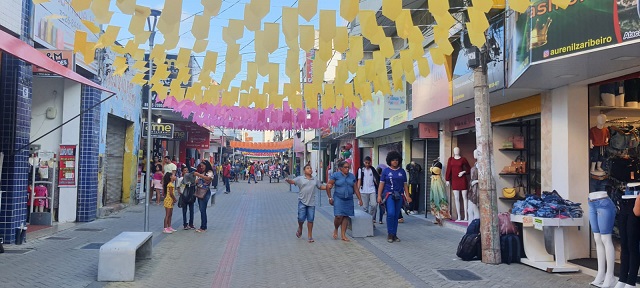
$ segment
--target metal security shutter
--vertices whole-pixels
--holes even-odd
[[[123,169],[125,137],[126,133],[127,121],[114,116],[109,115],[107,124],[106,155],[104,160],[106,165],[106,189],[105,204],[109,204],[120,203],[122,199]]]
[[[426,210],[430,212],[430,206],[429,201],[431,186],[431,181],[429,169],[433,164],[433,160],[439,157],[440,142],[439,139],[426,139],[426,150],[425,169],[428,176],[426,179],[426,187],[425,204]],[[439,161],[442,162],[442,159]]]

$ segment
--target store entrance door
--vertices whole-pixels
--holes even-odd
[[[105,205],[120,203],[122,199],[124,153],[126,129],[129,123],[128,121],[111,115],[109,115],[107,124],[106,159],[106,197],[103,198]]]

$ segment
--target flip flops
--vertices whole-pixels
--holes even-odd
[[[310,243],[311,243],[315,242],[313,238],[309,238],[308,241]]]
[[[296,233],[296,237],[299,238],[301,238],[301,233],[302,233],[299,229]]]

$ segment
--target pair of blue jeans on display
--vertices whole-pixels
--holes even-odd
[[[198,198],[198,204],[201,218],[201,222],[200,229],[205,230],[207,229],[207,205],[210,199],[211,195],[211,191],[209,190],[202,199]]]
[[[589,219],[591,227],[593,233],[596,233],[608,235],[612,233],[614,225],[616,210],[615,204],[613,202],[610,197],[604,197],[604,198],[593,200],[589,200],[589,213],[590,219]]]
[[[388,234],[397,235],[398,221],[401,210],[403,199],[394,200],[391,195],[386,198],[387,220],[387,226]]]

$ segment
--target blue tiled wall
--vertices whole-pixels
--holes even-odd
[[[88,222],[96,219],[97,209],[98,179],[98,170],[100,126],[100,105],[83,114],[81,117],[78,173],[78,198],[77,221],[82,222]],[[95,88],[83,85],[81,97],[81,111],[85,111],[101,101],[101,91]]]
[[[4,238],[5,243],[11,243],[15,241],[15,229],[26,222],[27,210],[26,202],[27,198],[28,172],[28,147],[21,149],[29,143],[30,137],[31,106],[32,92],[32,68],[28,63],[3,52],[0,62],[0,149],[5,155],[0,185],[0,189],[4,191],[0,208],[0,237]],[[22,12],[22,31],[21,40],[32,45],[30,38],[31,25],[30,21],[33,8],[31,0],[24,0]]]
[[[27,198],[28,172],[28,146],[30,135],[31,99],[31,83],[32,77],[31,66],[21,60],[4,53],[1,60],[0,77],[0,149],[5,155],[2,174],[1,188],[4,192],[2,196],[2,205],[0,209],[0,232],[6,243],[14,241],[15,229],[26,221],[27,208],[26,204]]]

